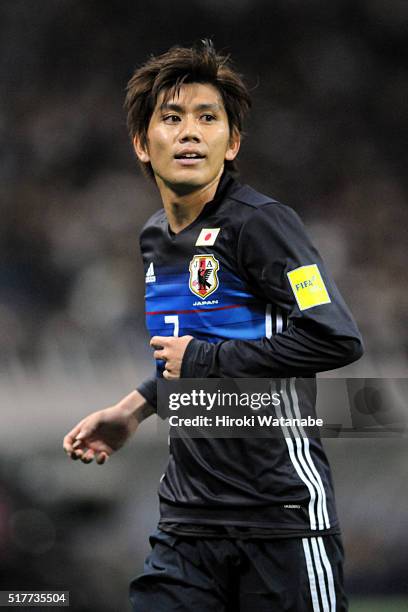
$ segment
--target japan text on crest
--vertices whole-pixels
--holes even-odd
[[[219,269],[219,263],[214,256],[205,254],[206,255],[195,255],[191,261],[189,267],[190,274],[189,283],[189,287],[192,292],[199,297],[204,298],[216,291],[219,285],[218,277],[217,273]]]

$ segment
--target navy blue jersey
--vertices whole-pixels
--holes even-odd
[[[220,182],[214,200],[208,203],[194,222],[177,234],[172,234],[163,209],[154,214],[142,230],[140,241],[146,276],[146,319],[150,335],[173,336],[191,335],[195,338],[187,346],[181,369],[181,377],[271,377],[280,379],[281,406],[282,416],[291,417],[314,411],[315,391],[302,383],[303,378],[315,376],[316,372],[340,367],[357,359],[362,353],[361,338],[351,315],[298,217],[292,209],[237,182],[226,173]],[[279,534],[315,531],[329,532],[337,528],[330,469],[320,441],[303,437],[297,429],[287,428],[282,439],[171,439],[169,463],[159,488],[161,522],[212,525],[225,524],[272,530]],[[153,406],[156,402],[155,381],[150,379],[138,388]],[[164,363],[157,361],[157,375],[161,377]]]

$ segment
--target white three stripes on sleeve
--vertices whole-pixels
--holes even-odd
[[[310,497],[309,506],[309,514],[311,530],[330,528],[326,495],[321,477],[313,461],[310,451],[309,441],[303,428],[294,425],[289,427],[282,426],[291,461],[298,475],[308,489]],[[281,411],[280,406],[276,407],[276,413],[278,417],[293,418],[301,418],[298,395],[296,389],[296,378],[283,380],[283,386],[286,382],[287,389],[281,388],[282,406],[285,410],[285,416]],[[267,303],[265,317],[265,327],[266,337],[271,337],[273,332],[272,305]],[[276,306],[275,313],[275,325],[276,333],[281,333],[283,329],[283,317],[280,309]],[[317,526],[315,507],[316,498],[317,500]]]

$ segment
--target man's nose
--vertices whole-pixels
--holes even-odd
[[[182,142],[190,141],[199,142],[201,139],[201,134],[199,126],[195,118],[186,116],[181,124],[181,128],[179,134],[179,141]]]

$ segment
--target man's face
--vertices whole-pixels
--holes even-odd
[[[179,94],[163,103],[164,94],[160,95],[148,127],[147,136],[147,144],[144,148],[136,137],[134,143],[136,152],[141,162],[150,162],[158,183],[162,181],[176,192],[186,192],[204,187],[214,181],[222,172],[225,160],[233,160],[238,153],[240,141],[238,132],[230,133],[228,119],[220,93],[214,86],[207,84],[194,83],[183,85],[180,89]]]

